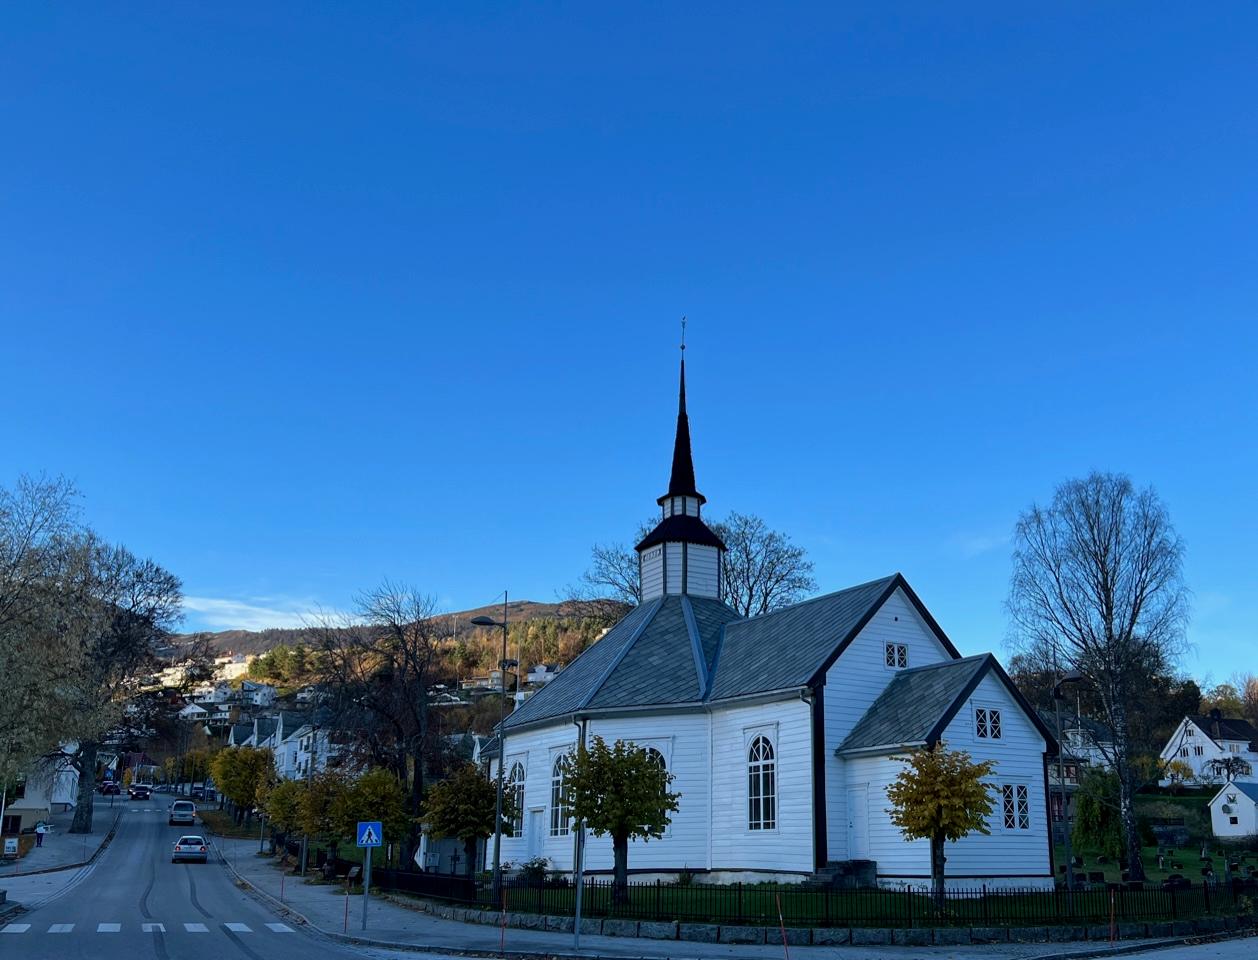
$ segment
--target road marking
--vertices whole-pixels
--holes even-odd
[[[11,923],[0,929],[0,933],[7,934],[19,934],[24,933],[30,929],[31,924]]]
[[[73,923],[67,924],[54,924],[49,927],[48,933],[53,934],[67,934],[73,931],[74,927]]]
[[[240,933],[249,933],[253,932],[250,927],[243,923],[230,923],[230,922],[223,925],[230,931]]]
[[[97,927],[97,933],[119,933],[121,928],[121,923],[99,923]]]
[[[163,933],[166,931],[163,923],[142,923],[142,931],[146,933],[150,933],[154,932]]]
[[[184,926],[187,933],[208,933],[209,931],[207,925],[200,923],[185,923]]]
[[[294,932],[292,928],[282,923],[267,923],[266,926],[275,933],[290,933]]]

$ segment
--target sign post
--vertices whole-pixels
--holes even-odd
[[[382,823],[378,821],[367,821],[357,823],[357,846],[365,849],[363,881],[363,906],[361,928],[364,932],[367,928],[367,919],[371,873],[372,853],[373,849],[382,846]]]

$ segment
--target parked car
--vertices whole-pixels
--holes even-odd
[[[99,791],[102,795],[120,795],[120,786],[116,782],[110,781],[104,781],[100,784]]]
[[[128,789],[129,796],[131,800],[150,800],[152,789],[150,785],[144,784],[132,784]]]
[[[192,788],[190,796],[194,800],[205,800],[205,792],[204,788],[200,786],[197,786]]]
[[[175,843],[172,854],[172,863],[184,861],[195,861],[203,863],[207,862],[208,856],[208,847],[204,838],[196,835],[184,835]]]
[[[193,825],[196,821],[196,805],[190,801],[180,800],[171,804],[168,821],[169,825]]]

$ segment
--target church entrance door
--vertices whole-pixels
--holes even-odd
[[[528,820],[527,847],[529,859],[536,859],[542,855],[542,848],[543,808],[528,810]]]
[[[868,826],[868,784],[863,784],[857,787],[852,787],[847,790],[848,850],[848,860],[869,859]]]

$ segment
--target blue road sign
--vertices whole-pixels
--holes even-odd
[[[382,847],[382,823],[378,821],[357,822],[357,847]]]

